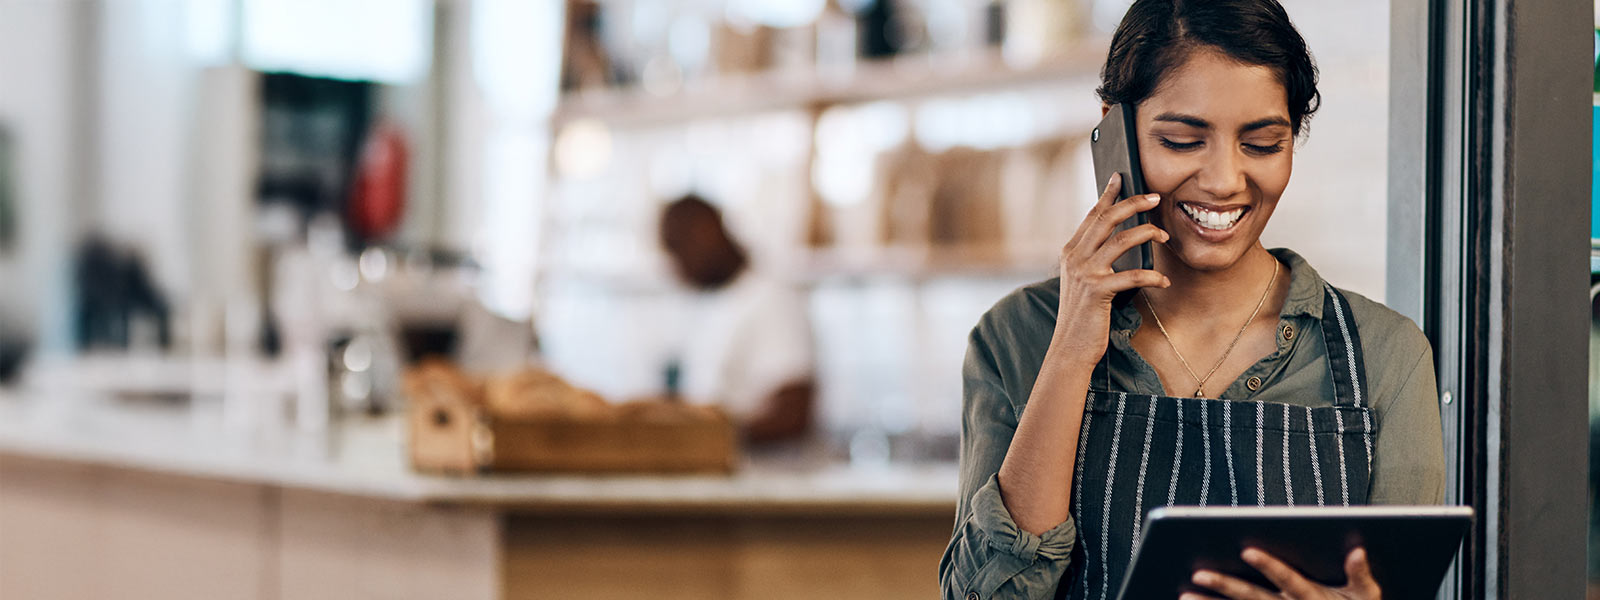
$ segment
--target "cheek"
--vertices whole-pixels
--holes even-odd
[[[1292,153],[1286,152],[1281,158],[1273,158],[1261,161],[1248,171],[1247,176],[1259,191],[1263,201],[1269,205],[1274,205],[1284,192],[1289,182],[1292,170]]]
[[[1190,160],[1164,152],[1146,152],[1141,155],[1141,166],[1148,192],[1160,194],[1164,197],[1171,194],[1198,170],[1198,161]]]

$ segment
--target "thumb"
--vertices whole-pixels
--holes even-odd
[[[1372,574],[1366,551],[1362,548],[1358,547],[1348,554],[1345,564],[1345,569],[1347,576],[1347,587],[1353,590],[1368,592],[1368,597],[1376,597],[1379,588]]]

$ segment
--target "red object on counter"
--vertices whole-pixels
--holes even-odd
[[[403,131],[396,125],[386,122],[380,124],[373,129],[364,145],[352,184],[347,214],[351,229],[364,240],[372,240],[389,235],[399,226],[404,214],[408,149]]]

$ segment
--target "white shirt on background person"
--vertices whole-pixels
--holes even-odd
[[[759,414],[767,398],[784,385],[813,377],[816,370],[811,326],[804,297],[797,290],[781,281],[747,270],[723,288],[694,294],[685,333],[685,341],[681,358],[681,392],[688,402],[720,405],[738,422],[745,422]]]

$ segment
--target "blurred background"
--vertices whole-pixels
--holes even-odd
[[[137,531],[197,560],[249,566],[265,597],[317,597],[317,589],[388,589],[392,598],[470,579],[484,597],[538,597],[557,589],[588,597],[636,597],[638,590],[598,566],[608,560],[663,577],[651,588],[693,597],[775,597],[784,582],[829,580],[846,597],[931,596],[954,505],[962,356],[975,320],[1010,289],[1053,276],[1056,253],[1095,199],[1086,136],[1100,114],[1093,90],[1124,0],[0,0],[0,422],[0,477],[55,485],[1,500],[0,597],[71,597],[47,576],[14,576],[24,565],[60,574],[64,565],[17,554],[34,533],[63,548],[105,547],[105,530],[42,525],[118,521],[134,506],[161,514],[175,488],[190,506],[215,506],[217,527],[275,531],[268,546],[238,541],[242,558],[219,558],[214,538],[167,540],[161,526]],[[1296,152],[1296,172],[1263,241],[1299,251],[1333,284],[1384,300],[1389,7],[1385,0],[1285,1],[1321,67],[1323,104]],[[443,452],[476,476],[449,475],[417,453],[431,424],[490,423],[498,441],[515,435],[494,389],[512,404],[572,412],[567,396],[630,404],[718,405],[736,440],[716,475],[597,475],[570,466],[557,475],[513,474],[505,448],[487,457],[467,431]],[[416,417],[425,385],[405,385],[422,360],[462,379],[463,402]],[[61,501],[106,488],[109,476],[134,491],[69,514]],[[191,596],[219,574],[152,585],[168,597]],[[341,553],[372,557],[366,570],[306,566]],[[100,465],[61,484],[63,455]],[[387,510],[398,516],[357,526],[337,516]],[[116,479],[124,468],[180,477],[156,482]],[[669,227],[668,208],[693,205],[695,217]],[[212,480],[268,491],[238,497]],[[290,506],[318,516],[296,529]],[[477,550],[446,552],[437,535]],[[800,532],[860,530],[861,539]],[[297,547],[294,534],[324,535]]]

